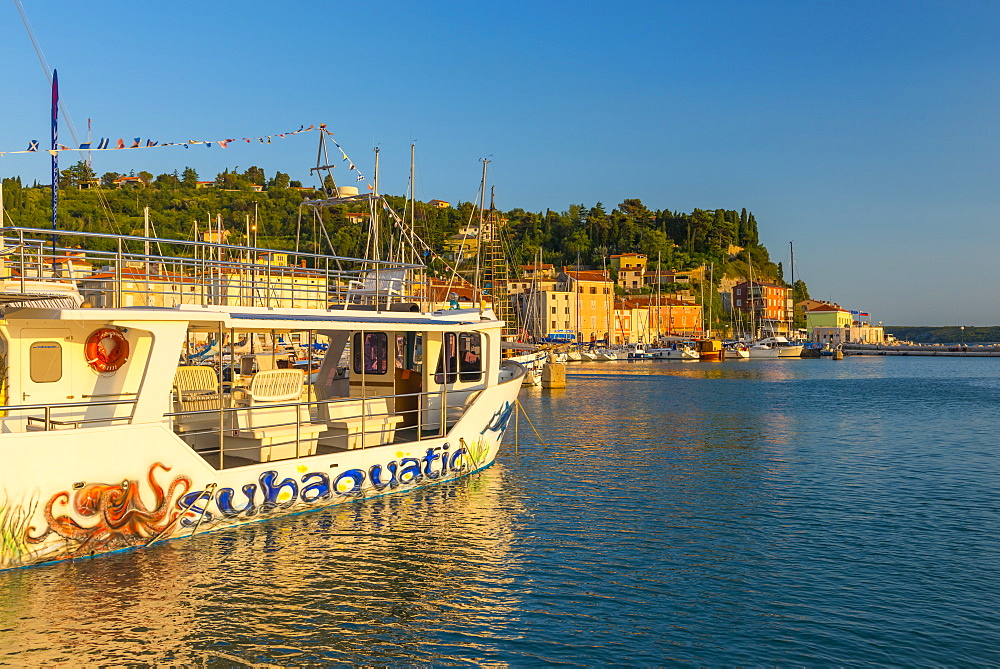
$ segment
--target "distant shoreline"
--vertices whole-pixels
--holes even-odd
[[[895,335],[897,340],[913,342],[919,344],[948,344],[952,345],[971,344],[990,344],[1000,342],[1000,326],[964,326],[927,326],[902,326],[884,325],[885,333]]]

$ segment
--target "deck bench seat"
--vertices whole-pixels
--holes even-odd
[[[389,414],[386,398],[373,398],[336,401],[321,404],[318,411],[319,419],[329,427],[329,432],[319,440],[321,444],[349,449],[388,444],[394,442],[396,427],[404,421],[402,416]]]

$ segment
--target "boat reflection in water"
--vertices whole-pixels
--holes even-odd
[[[521,605],[503,584],[511,566],[512,519],[523,512],[516,500],[500,498],[509,473],[499,464],[483,472],[404,495],[391,495],[161,544],[147,550],[113,554],[98,560],[59,563],[29,570],[11,570],[0,574],[6,595],[0,641],[7,661],[16,665],[174,662],[335,660],[392,657],[395,661],[458,662],[473,645],[485,644],[474,653],[486,652],[491,641],[473,634],[486,616],[516,609]],[[451,628],[462,644],[434,645],[421,638],[423,630],[439,639]],[[287,648],[276,648],[271,630],[278,630]],[[299,634],[291,648],[289,633]],[[493,638],[505,636],[499,628]]]

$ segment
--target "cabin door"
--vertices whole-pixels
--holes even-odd
[[[441,428],[442,418],[450,424],[460,418],[476,391],[485,387],[484,361],[485,357],[484,338],[481,333],[469,332],[429,332],[426,344],[427,363],[423,367],[424,386],[429,391],[424,400],[422,422],[424,427],[433,430]]]
[[[58,404],[79,401],[73,381],[74,353],[80,352],[78,346],[73,346],[70,329],[25,329],[20,332],[18,357],[20,362],[17,374],[11,377],[17,384],[11,384],[10,404],[35,405]],[[52,412],[51,419],[68,418],[67,411],[79,413],[79,409]],[[43,410],[28,413],[32,415],[43,415]]]

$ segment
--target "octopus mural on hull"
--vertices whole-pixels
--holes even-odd
[[[45,506],[44,515],[48,526],[40,531],[30,526],[25,535],[28,544],[38,544],[46,541],[52,533],[71,543],[69,552],[59,557],[78,557],[135,546],[149,541],[171,526],[181,512],[173,507],[175,496],[183,496],[192,486],[191,480],[186,476],[175,476],[165,493],[156,479],[156,471],[170,472],[170,468],[157,461],[148,471],[147,480],[156,500],[151,509],[142,501],[139,480],[125,480],[116,484],[94,483],[86,485],[72,493],[65,491],[55,494]],[[66,513],[56,514],[56,505],[69,506],[76,516],[86,519],[82,524]]]

